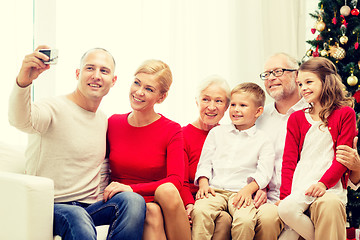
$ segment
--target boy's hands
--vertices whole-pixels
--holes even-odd
[[[323,183],[319,182],[317,183],[312,185],[305,191],[305,195],[308,195],[314,197],[320,197],[324,195],[326,191],[326,187]]]
[[[252,200],[252,192],[248,187],[248,185],[247,185],[239,191],[233,199],[233,203],[232,204],[239,209],[243,206],[244,208],[250,205],[250,204]]]
[[[259,208],[261,205],[266,203],[267,201],[267,193],[266,189],[259,189],[256,193],[254,198],[254,202],[255,208]]]
[[[198,181],[199,183],[199,189],[196,195],[196,200],[205,198],[204,197],[204,195],[207,199],[209,197],[209,193],[213,195],[214,196],[216,195],[214,190],[210,187],[209,188],[209,183],[208,178],[204,177],[200,177]]]
[[[239,209],[243,206],[244,208],[250,205],[252,201],[252,194],[256,192],[259,188],[259,187],[255,180],[254,180],[239,191],[233,199],[233,203],[232,204]]]

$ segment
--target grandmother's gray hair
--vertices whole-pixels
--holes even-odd
[[[199,102],[199,98],[202,92],[210,86],[213,85],[219,86],[218,87],[225,91],[226,95],[227,106],[230,104],[231,90],[226,80],[220,76],[216,75],[211,75],[202,80],[198,86],[196,94],[196,98]]]

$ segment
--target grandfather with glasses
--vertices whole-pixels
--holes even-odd
[[[264,85],[267,92],[274,100],[274,102],[266,106],[263,114],[256,122],[257,126],[267,132],[273,140],[276,155],[274,172],[267,190],[267,202],[259,207],[255,239],[277,239],[284,226],[277,214],[277,208],[275,204],[279,199],[281,180],[282,157],[285,144],[286,130],[287,120],[292,113],[298,110],[308,107],[306,101],[301,97],[300,92],[296,83],[298,64],[294,58],[284,53],[277,53],[269,58],[265,63],[264,68],[264,72],[260,74],[260,78],[264,81]],[[346,216],[345,207],[339,199],[331,198],[325,194],[323,197],[317,199],[308,210],[316,230],[315,239],[323,239],[332,240],[345,239],[345,228]],[[351,182],[359,183],[359,172],[352,171],[351,178]],[[343,154],[350,158],[354,159],[353,154]],[[351,170],[356,165],[348,166]],[[279,238],[286,239],[286,235]],[[350,181],[349,184],[356,188]],[[352,150],[347,149],[349,153]],[[258,205],[262,204],[258,201]]]

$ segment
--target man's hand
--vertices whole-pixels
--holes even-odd
[[[319,197],[323,196],[326,192],[326,187],[323,183],[319,182],[317,183],[312,185],[305,191],[305,195],[308,195],[314,197]]]
[[[18,85],[21,87],[26,87],[30,85],[41,73],[50,68],[50,66],[45,64],[43,61],[48,61],[49,57],[44,54],[39,52],[38,50],[41,49],[49,49],[49,47],[44,45],[39,45],[34,52],[30,54],[25,56],[24,60],[23,60],[21,68],[16,80]]]
[[[257,191],[254,198],[254,204],[256,208],[258,208],[263,204],[267,202],[267,193],[266,189],[261,189]]]
[[[353,144],[353,148],[350,147],[345,145],[341,145],[336,148],[336,160],[342,164],[346,167],[351,170],[359,170],[360,168],[360,159],[359,155],[357,151],[357,145],[358,137],[355,137],[354,140]]]
[[[350,175],[349,177],[352,183],[357,184],[360,182],[360,159],[359,155],[357,151],[357,147],[358,137],[355,137],[353,143],[353,148],[351,148],[345,145],[341,145],[337,147],[336,154],[336,159],[338,162],[342,164],[350,170],[351,170]]]
[[[209,186],[209,182],[207,178],[205,177],[200,177],[198,181],[199,183],[199,189],[196,195],[196,200],[201,199],[205,198],[204,197],[208,198],[209,197],[209,193],[213,195],[214,196],[216,195],[214,190],[210,187]]]
[[[128,191],[133,192],[133,189],[128,185],[123,184],[116,182],[112,182],[105,188],[103,196],[104,203],[105,202],[111,198],[117,193],[120,192],[124,192]]]

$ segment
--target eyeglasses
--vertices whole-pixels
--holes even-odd
[[[272,73],[275,77],[279,77],[283,75],[285,71],[291,71],[289,72],[298,71],[295,69],[287,69],[277,68],[279,69],[275,69],[271,71],[267,71],[260,74],[260,78],[263,80],[267,80],[271,75]]]

